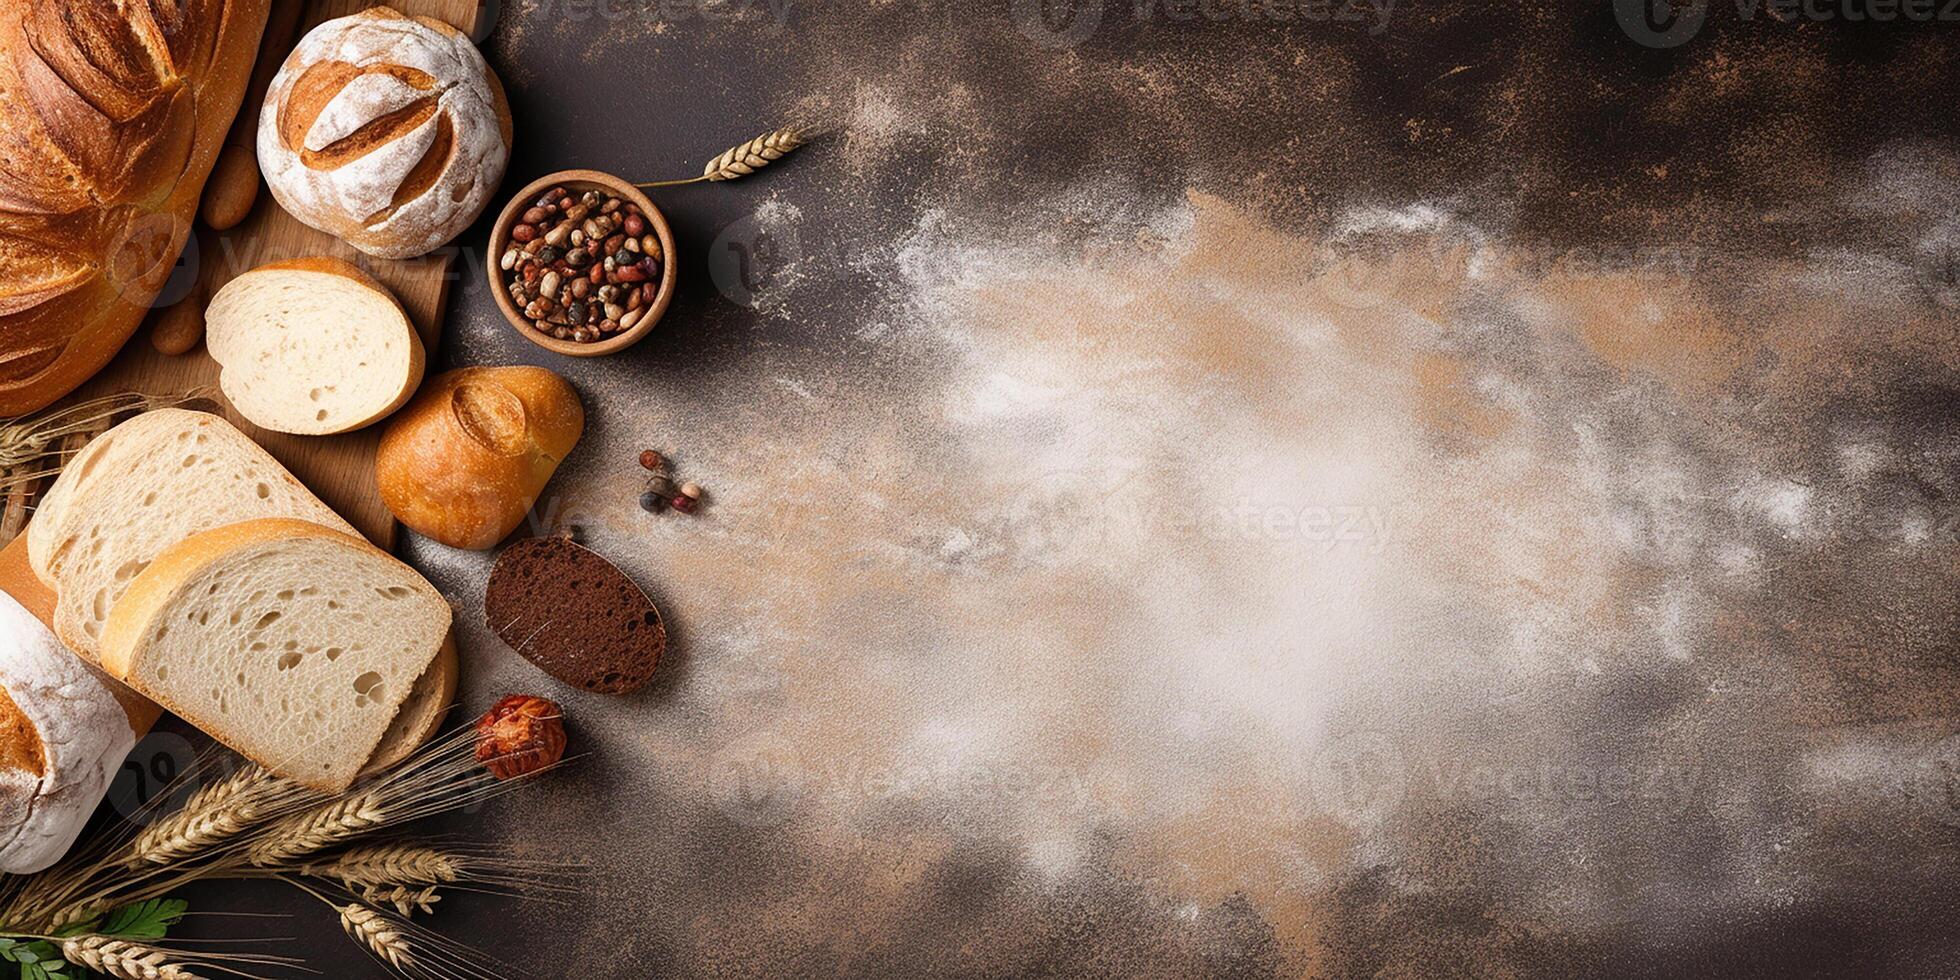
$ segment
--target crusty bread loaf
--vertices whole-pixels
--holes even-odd
[[[39,409],[77,386],[107,363],[137,327],[168,276],[188,233],[204,182],[245,89],[269,5],[267,0],[0,0],[0,216],[0,417]]]
[[[407,16],[384,6],[322,23],[306,34],[272,80],[260,114],[257,147],[260,167],[275,198],[296,218],[377,257],[405,258],[433,251],[469,226],[488,203],[503,175],[512,141],[511,116],[502,87],[468,37],[439,19]]]
[[[171,545],[134,578],[102,632],[103,669],[258,763],[321,791],[336,792],[350,785],[384,736],[409,692],[447,640],[452,618],[447,600],[412,569],[355,535],[290,518],[261,518],[203,531]]]
[[[354,529],[303,486],[258,445],[218,415],[180,409],[160,409],[134,417],[96,438],[63,469],[27,532],[34,571],[57,593],[55,628],[62,641],[88,659],[96,659],[99,633],[130,581],[164,549],[199,531],[257,517],[295,517],[353,534]]]
[[[576,392],[559,375],[537,366],[454,369],[430,380],[419,395],[389,421],[377,450],[376,475],[382,500],[403,524],[446,545],[471,549],[489,549],[519,526],[561,461],[577,443],[583,431],[584,413]]]
[[[400,305],[384,286],[350,263],[329,256],[274,262],[252,270],[228,282],[212,300],[205,314],[207,349],[221,367],[220,389],[240,414],[263,429],[303,435],[323,435],[359,429],[391,414],[410,398],[423,378],[425,353],[417,332]]]
[[[10,596],[0,593],[0,716],[0,872],[19,874],[42,870],[64,855],[106,790],[137,737],[109,681],[70,652],[41,621]]]

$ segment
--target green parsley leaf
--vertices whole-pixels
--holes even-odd
[[[160,898],[115,908],[105,916],[96,932],[118,938],[151,940],[164,938],[170,926],[175,925],[187,911],[188,903],[182,900]]]

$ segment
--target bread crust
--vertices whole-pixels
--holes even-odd
[[[92,672],[65,649],[51,649],[61,657],[34,656],[19,633],[31,631],[25,621],[38,621],[50,641],[54,596],[27,567],[25,537],[17,536],[0,553],[0,605],[16,604],[14,641],[0,647],[0,678],[16,678],[0,687],[0,840],[0,873],[30,873],[57,859],[82,829],[130,745],[151,727],[161,709],[103,674]],[[52,759],[42,736],[43,721],[63,718],[71,729],[88,724],[83,733],[98,747],[94,752],[76,752],[74,732],[65,733],[60,759]],[[66,674],[65,692],[52,692],[33,677]]]
[[[266,517],[232,523],[193,534],[165,549],[134,579],[111,611],[100,641],[101,667],[113,676],[126,681],[132,667],[142,629],[175,593],[182,582],[205,566],[236,549],[258,543],[314,538],[341,541],[393,562],[400,562],[361,537],[308,521],[282,517]]]
[[[18,747],[31,738],[36,758],[0,767],[0,871],[15,873],[38,871],[55,862],[69,848],[137,739],[112,689],[113,683],[72,655],[37,618],[12,598],[0,595],[0,635],[6,646],[0,653],[0,684],[8,710],[19,718],[22,727],[7,729],[8,740]]]
[[[520,525],[564,457],[570,453],[583,433],[584,409],[575,390],[557,374],[537,366],[462,368],[438,375],[388,423],[377,450],[376,473],[381,499],[404,525],[445,545],[478,550],[493,547]]]
[[[0,0],[0,91],[9,92],[9,105],[0,115],[0,136],[12,163],[0,177],[0,417],[40,409],[80,385],[109,361],[142,322],[186,240],[203,186],[244,95],[271,0],[196,0],[166,5],[157,0],[132,0],[120,11],[108,0]]]
[[[384,770],[406,759],[436,735],[455,700],[461,670],[453,626],[435,659],[416,683],[363,769],[364,774]]]

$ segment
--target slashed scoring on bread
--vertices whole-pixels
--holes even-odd
[[[451,547],[481,549],[493,547],[520,526],[559,464],[574,447],[583,433],[584,411],[575,389],[549,369],[527,366],[462,368],[435,376],[386,426],[376,454],[376,477],[382,500],[403,524]]]
[[[142,321],[185,240],[205,179],[246,88],[269,4],[266,0],[80,2],[76,0],[6,0],[0,3],[0,246],[0,417],[38,410],[77,386],[106,364]]]
[[[467,36],[437,19],[406,16],[385,6],[319,24],[303,38],[271,82],[258,123],[257,152],[268,185],[282,206],[303,222],[378,257],[403,258],[427,253],[460,233],[480,214],[502,177],[511,144],[511,118],[502,87]]]

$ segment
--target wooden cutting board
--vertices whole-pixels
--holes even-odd
[[[220,411],[263,446],[329,505],[384,549],[393,549],[398,525],[378,497],[374,474],[374,454],[381,426],[336,436],[306,437],[267,432],[242,419],[217,392],[218,367],[201,344],[188,354],[172,357],[156,352],[148,334],[158,316],[155,312],[106,368],[53,408],[79,400],[127,391],[155,394],[206,394],[211,403],[197,406]],[[227,281],[267,261],[331,254],[356,263],[392,290],[420,332],[433,366],[458,252],[456,246],[408,261],[369,258],[328,234],[306,227],[286,213],[261,185],[258,201],[244,222],[220,234],[198,222],[179,275],[195,274],[195,283],[181,301],[202,304]],[[368,0],[275,0],[251,86],[226,142],[251,149],[265,87],[301,34],[320,22],[376,5]],[[408,14],[437,17],[471,33],[485,10],[481,0],[397,0],[391,5]],[[11,491],[0,510],[0,541],[11,540],[25,525],[44,480]],[[78,437],[67,448],[78,448],[87,438]]]

